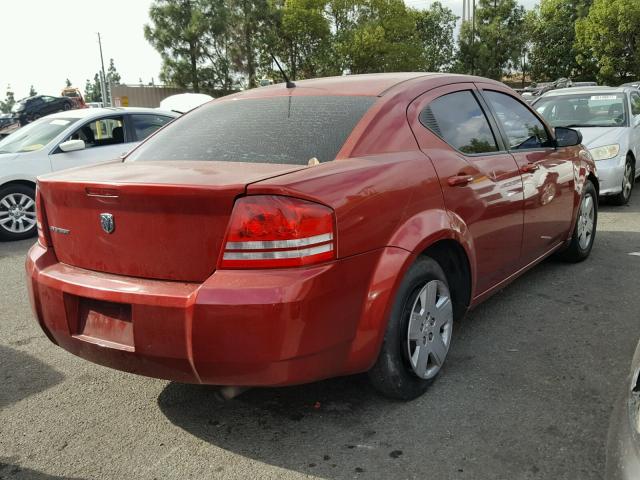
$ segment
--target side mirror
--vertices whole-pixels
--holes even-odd
[[[76,140],[69,140],[60,144],[59,147],[62,152],[70,152],[75,151],[82,150],[86,148],[85,141],[78,139]]]
[[[578,145],[582,143],[583,138],[581,133],[577,130],[571,128],[563,127],[556,127],[555,129],[556,143],[557,147],[568,147]]]

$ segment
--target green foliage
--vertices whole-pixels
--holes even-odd
[[[67,88],[72,86],[72,82],[67,78],[65,81],[65,85]]]
[[[29,93],[29,97],[37,95],[37,91],[35,89],[33,85],[31,85],[30,88]]]
[[[0,101],[0,111],[3,113],[9,113],[16,102],[15,103],[15,98],[14,93],[9,85],[8,85],[6,90],[5,99],[4,101]]]
[[[500,79],[508,69],[516,67],[519,63],[527,42],[525,34],[525,11],[523,7],[518,5],[516,0],[479,0],[476,9],[475,27],[471,22],[465,22],[460,32],[457,70],[472,73],[491,78]]]
[[[121,77],[119,73],[118,73],[114,63],[114,58],[110,58],[109,66],[107,72],[107,80],[109,84],[113,84],[116,85],[120,84],[121,80]]]
[[[415,19],[418,38],[421,44],[423,59],[423,69],[427,71],[440,71],[445,70],[451,66],[454,60],[455,52],[454,30],[458,19],[449,8],[443,6],[440,2],[437,1],[432,4],[428,10],[416,11],[413,14]]]
[[[637,78],[640,74],[640,7],[640,0],[594,0],[587,16],[577,21],[575,25],[576,37],[577,60],[580,65],[596,64],[598,81],[614,84]]]
[[[96,73],[92,82],[88,79],[86,80],[84,90],[84,98],[86,102],[102,102],[102,94],[100,81],[100,77],[98,73]]]
[[[551,81],[561,77],[577,79],[583,78],[587,79],[592,78],[591,71],[591,65],[584,63],[580,65],[577,60],[578,53],[574,45],[575,41],[575,22],[589,11],[590,0],[541,0],[540,7],[535,12],[531,32],[532,47],[530,56],[531,74],[536,80]]]

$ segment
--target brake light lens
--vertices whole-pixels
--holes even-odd
[[[38,241],[40,245],[46,248],[52,246],[52,244],[49,236],[48,227],[41,194],[37,186],[35,195],[36,199],[36,217],[37,225]]]
[[[327,206],[308,201],[284,196],[268,195],[258,195],[239,198],[234,206],[219,268],[269,268],[292,267],[321,263],[335,258],[334,211]]]

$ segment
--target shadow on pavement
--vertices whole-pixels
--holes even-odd
[[[2,367],[0,371],[0,410],[10,405],[49,388],[59,383],[64,379],[64,375],[58,372],[51,367],[23,352],[0,344],[0,363]]]
[[[12,458],[6,458],[0,457],[0,480],[18,480],[22,479],[29,480],[82,480],[77,477],[70,477],[51,475],[45,473],[22,467],[14,463],[16,459]]]
[[[25,255],[29,249],[37,240],[35,237],[30,239],[18,241],[4,241],[0,240],[0,258],[12,256],[17,255]]]

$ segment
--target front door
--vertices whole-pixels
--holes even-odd
[[[507,152],[492,120],[487,114],[479,99],[477,90],[473,84],[455,84],[428,91],[413,101],[408,110],[408,119],[422,151],[430,158],[439,177],[443,192],[446,208],[464,222],[473,241],[476,254],[476,297],[517,271],[519,265],[523,223],[523,187],[517,164],[512,155]]]
[[[91,121],[79,127],[68,137],[63,140],[77,139],[85,141],[85,149],[71,152],[63,152],[57,147],[50,156],[53,171],[92,164],[115,159],[133,148],[136,143],[129,141],[125,128],[123,116],[115,116]]]
[[[480,84],[481,91],[499,126],[522,175],[524,190],[524,226],[522,252],[522,260],[525,265],[535,260],[567,238],[576,204],[575,184],[577,172],[573,167],[578,165],[576,149],[556,148],[552,136],[545,125],[530,108],[511,94],[509,90],[489,84]]]

